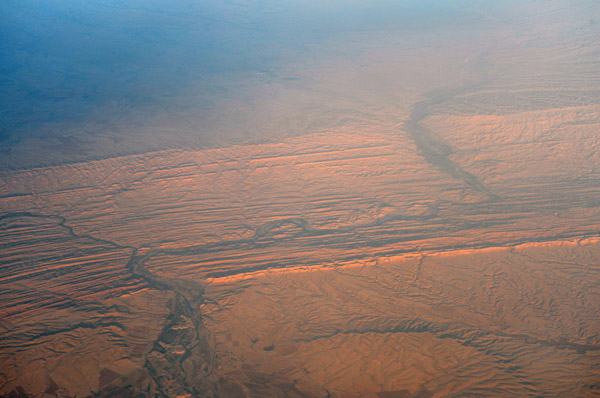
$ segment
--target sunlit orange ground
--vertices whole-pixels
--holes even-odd
[[[597,61],[584,63],[599,46],[591,33],[581,30],[582,46],[571,46],[539,28],[547,43],[509,32],[485,51],[485,66],[472,66],[483,48],[476,48],[467,60],[457,60],[449,47],[376,51],[349,67],[333,62],[297,72],[302,78],[293,96],[316,96],[336,106],[311,116],[335,121],[327,126],[277,119],[278,127],[291,123],[296,133],[212,148],[172,149],[52,166],[1,171],[0,178],[0,395],[28,393],[38,396],[199,396],[372,397],[527,396],[600,397],[600,179],[600,106],[589,99],[598,89]],[[422,132],[443,154],[429,154],[413,135]],[[418,73],[405,66],[396,78],[394,66],[416,59],[427,67]],[[284,90],[273,101],[273,109],[286,113]],[[255,90],[262,102],[274,89]],[[427,108],[423,118],[415,118],[414,106]],[[269,121],[266,104],[256,118]],[[377,87],[386,94],[379,97],[364,87]],[[426,94],[436,88],[450,89],[447,94]],[[354,102],[348,94],[366,94]]]

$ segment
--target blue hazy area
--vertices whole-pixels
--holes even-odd
[[[48,123],[81,123],[101,105],[112,101],[123,105],[131,115],[148,104],[157,105],[166,104],[191,82],[203,82],[204,92],[199,93],[190,106],[209,110],[216,97],[236,96],[221,85],[212,83],[218,76],[223,82],[242,72],[261,72],[276,75],[282,51],[292,49],[300,58],[310,45],[323,42],[332,37],[353,31],[423,28],[462,16],[470,5],[465,2],[433,1],[264,1],[230,2],[217,0],[199,1],[158,1],[6,0],[0,5],[0,138],[6,147],[24,137],[53,133],[40,127]]]

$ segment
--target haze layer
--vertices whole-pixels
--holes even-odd
[[[600,397],[600,49],[596,2],[428,3],[417,7],[401,3],[235,4],[216,2],[168,8],[158,2],[144,7],[119,8],[110,2],[51,9],[8,3],[2,28],[17,39],[5,48],[3,152],[0,179],[0,396],[394,397],[539,396]],[[78,38],[62,50],[48,46],[75,32]],[[44,23],[14,27],[30,18],[31,9]],[[35,43],[37,29],[56,34]],[[64,18],[72,25],[55,30]]]

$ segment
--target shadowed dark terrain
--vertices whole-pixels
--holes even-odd
[[[304,2],[154,1],[119,3],[109,0],[36,3],[10,0],[0,5],[0,355],[0,397],[340,397],[406,398],[486,396],[511,397],[600,397],[600,76],[599,5],[594,1],[446,2],[360,1]]]

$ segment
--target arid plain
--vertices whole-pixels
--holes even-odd
[[[244,97],[221,99],[209,115],[190,111],[173,114],[148,111],[149,127],[124,120],[118,130],[134,132],[117,140],[111,128],[92,136],[72,132],[66,147],[33,139],[19,140],[5,154],[0,172],[0,396],[275,397],[600,397],[600,17],[597,3],[549,1],[543,6],[527,2],[472,12],[456,23],[387,32],[356,32],[316,45],[315,55],[281,65],[280,76],[244,75],[231,82]],[[197,118],[207,118],[201,128],[218,132],[216,140],[197,139]],[[69,161],[76,149],[82,159]]]

